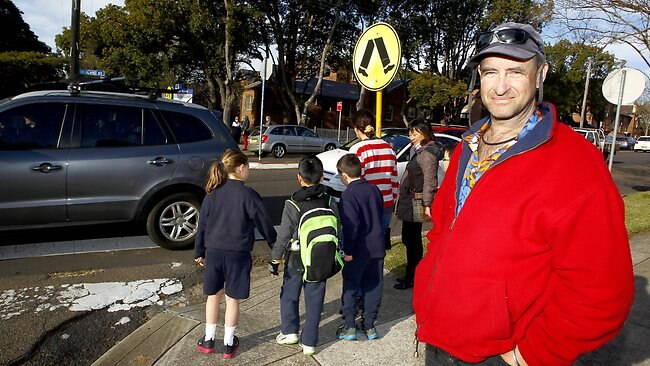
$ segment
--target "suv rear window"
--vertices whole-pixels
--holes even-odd
[[[176,139],[177,143],[187,143],[212,139],[212,132],[203,122],[194,116],[182,113],[167,111],[160,111]]]
[[[650,141],[650,137],[649,137],[643,136],[645,137],[641,137],[636,141]]]

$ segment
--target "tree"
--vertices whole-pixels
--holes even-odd
[[[420,109],[428,109],[439,115],[433,117],[437,120],[442,118],[446,115],[453,116],[458,116],[463,107],[462,100],[466,93],[467,85],[461,81],[451,79],[447,77],[428,72],[424,72],[415,76],[408,86],[408,90],[411,96],[417,100],[417,107]]]
[[[50,48],[37,37],[32,31],[27,23],[25,23],[22,17],[22,13],[11,0],[0,0],[0,23],[2,27],[0,42],[0,52],[7,52],[11,51],[24,52],[36,52],[45,54],[51,52]]]
[[[284,110],[285,118],[299,122],[304,122],[304,113],[313,101],[318,88],[314,88],[312,95],[304,102],[296,98],[295,82],[298,77],[308,78],[315,77],[321,83],[326,64],[334,67],[345,63],[342,56],[351,59],[350,52],[354,43],[355,15],[351,4],[345,4],[341,1],[327,2],[290,0],[284,1],[273,1],[259,0],[251,2],[252,6],[260,11],[264,15],[266,22],[263,28],[266,50],[270,50],[273,46],[277,47],[277,73],[274,77],[274,91]],[[299,110],[302,103],[303,111]],[[345,11],[345,17],[341,16]]]
[[[2,38],[0,38],[0,78],[2,82],[0,86],[0,99],[20,93],[33,84],[56,81],[63,77],[63,68],[64,60],[50,53],[50,48],[44,43],[39,40],[22,18],[22,14],[10,0],[0,0],[0,23],[3,27]]]
[[[544,86],[545,99],[553,103],[560,115],[570,116],[574,113],[580,113],[583,99],[588,59],[592,60],[591,76],[587,101],[589,109],[596,120],[602,120],[605,116],[608,103],[603,96],[601,90],[605,78],[617,64],[613,55],[605,52],[599,47],[577,43],[573,43],[567,40],[562,40],[554,45],[545,47],[546,59],[550,66]]]
[[[568,33],[572,33],[577,38],[595,44],[605,45],[615,43],[625,43],[634,49],[646,64],[650,68],[650,3],[646,0],[558,0],[556,12],[556,17],[566,28]]]

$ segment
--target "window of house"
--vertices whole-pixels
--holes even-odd
[[[393,119],[393,106],[389,104],[385,106],[384,115],[384,121],[392,121]]]
[[[253,109],[253,103],[254,95],[249,94],[245,96],[245,110],[248,111],[252,111]]]

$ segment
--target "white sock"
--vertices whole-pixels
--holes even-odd
[[[206,324],[205,327],[205,341],[213,340],[215,337],[216,332],[217,324]]]
[[[224,345],[228,345],[232,346],[234,342],[234,335],[236,328],[236,326],[225,326],[224,324]]]

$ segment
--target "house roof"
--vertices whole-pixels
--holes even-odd
[[[333,81],[324,79],[322,81],[319,95],[326,97],[336,98],[344,100],[357,100],[359,97],[360,86],[359,85]],[[307,80],[296,80],[296,93],[303,94],[311,94],[317,83],[317,79],[311,79]],[[410,82],[410,79],[405,81],[401,80],[394,80],[383,90],[387,93],[390,93],[403,84]],[[255,89],[261,87],[261,83],[260,81],[247,85],[244,89]]]

